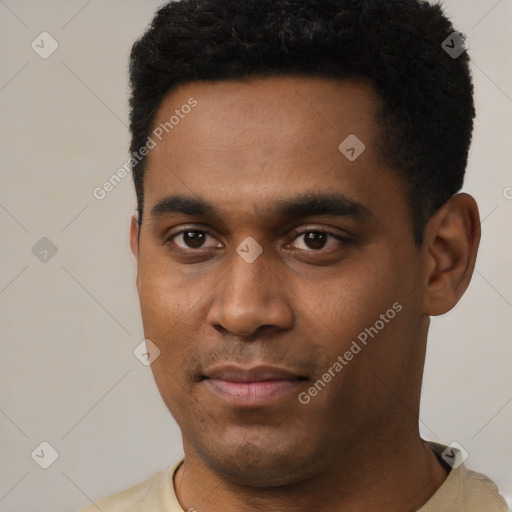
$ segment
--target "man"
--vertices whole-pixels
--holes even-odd
[[[161,7],[145,35],[133,46],[131,58],[131,153],[139,211],[131,223],[131,246],[138,263],[137,285],[152,371],[161,396],[181,429],[185,459],[135,486],[84,509],[120,512],[354,511],[395,512],[430,511],[499,512],[507,509],[493,482],[463,465],[463,451],[422,440],[418,430],[419,403],[429,318],[450,311],[465,292],[473,272],[480,236],[479,210],[472,196],[460,194],[474,119],[473,89],[463,40],[438,6],[415,0],[183,0]]]

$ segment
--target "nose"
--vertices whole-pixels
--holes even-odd
[[[277,272],[269,267],[262,256],[252,263],[247,263],[235,253],[233,263],[229,272],[217,285],[214,291],[214,297],[207,315],[207,322],[216,328],[220,327],[233,334],[240,336],[249,337],[264,326],[270,329],[283,330],[289,329],[293,325],[294,315],[287,296],[287,288],[282,280],[278,277]]]

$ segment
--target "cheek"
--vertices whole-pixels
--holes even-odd
[[[152,267],[139,267],[139,283],[138,287],[142,320],[145,338],[149,339],[160,349],[160,355],[151,365],[155,380],[160,389],[160,382],[171,387],[179,374],[178,370],[183,361],[187,356],[187,346],[182,340],[184,339],[183,332],[190,323],[190,317],[193,312],[187,311],[191,309],[186,302],[186,298],[176,292],[176,288],[168,273],[160,271],[154,264]]]
[[[186,280],[177,265],[172,265],[169,260],[156,253],[150,254],[148,250],[148,256],[139,265],[139,296],[145,337],[154,342],[160,348],[160,356],[152,365],[155,380],[170,388],[178,384],[183,386],[188,385],[185,370],[193,365],[197,358],[197,349],[195,342],[202,339],[199,331],[203,328],[208,297],[207,293],[209,285],[209,279]]]
[[[297,295],[303,298],[304,307],[298,317],[304,319],[309,328],[320,333],[316,338],[316,348],[328,359],[332,362],[349,350],[354,340],[363,347],[378,339],[380,343],[370,350],[375,356],[398,349],[405,336],[404,332],[412,327],[404,324],[405,317],[412,312],[404,313],[406,304],[409,309],[415,300],[411,292],[414,279],[404,262],[405,260],[393,251],[382,247],[376,247],[367,252],[365,257],[353,258],[329,278],[315,283],[301,283]]]
[[[329,279],[321,283],[303,283],[301,292],[306,308],[310,310],[313,315],[327,327],[332,325],[336,333],[353,334],[353,330],[362,327],[376,316],[386,311],[398,297],[399,292],[396,288],[397,284],[393,278],[389,268],[384,264],[373,263],[366,267],[362,261],[354,264],[344,266],[340,271],[331,275]]]
[[[142,315],[145,327],[153,331],[158,331],[165,328],[169,329],[181,319],[186,318],[188,310],[193,311],[200,298],[192,293],[193,287],[184,287],[180,270],[176,265],[172,265],[161,249],[146,250],[144,257],[140,259],[138,273],[138,289]]]

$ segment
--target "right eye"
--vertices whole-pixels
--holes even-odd
[[[218,247],[218,243],[213,245],[205,246],[205,242],[210,238],[214,239],[213,235],[207,231],[194,229],[185,229],[173,234],[167,238],[166,243],[172,243],[181,249],[186,250],[202,249],[214,247]]]

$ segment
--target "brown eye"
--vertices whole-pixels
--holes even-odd
[[[318,250],[323,248],[327,241],[327,234],[319,232],[309,232],[304,237],[304,241],[306,245],[310,248],[314,250]]]
[[[202,230],[185,230],[171,236],[167,241],[171,241],[179,247],[183,249],[198,249],[208,247],[216,247],[217,245],[215,242],[211,245],[204,246],[208,239],[214,237],[207,232]]]
[[[200,248],[204,243],[205,238],[205,233],[199,232],[189,231],[184,233],[183,234],[183,240],[185,244],[189,247],[194,248]]]
[[[326,248],[329,249],[333,248],[341,243],[341,238],[324,231],[311,230],[302,233],[295,239],[294,244],[295,248],[308,251],[319,251]]]

